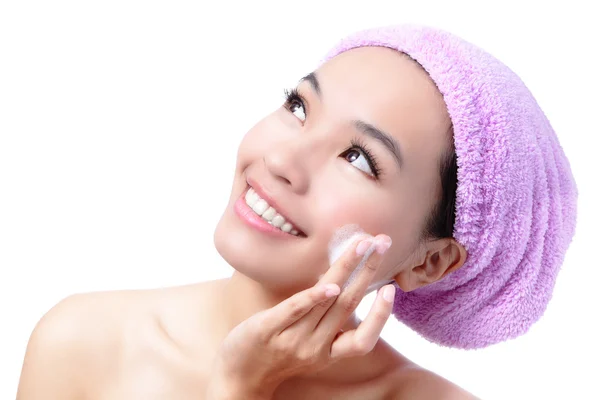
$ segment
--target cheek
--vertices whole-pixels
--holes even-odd
[[[311,202],[314,218],[318,221],[318,225],[324,230],[331,233],[341,226],[349,224],[359,224],[361,228],[369,233],[390,233],[381,231],[389,228],[389,224],[385,223],[391,215],[397,215],[391,209],[390,202],[387,198],[389,194],[376,188],[370,188],[367,182],[354,182],[344,176],[345,171],[340,172],[336,171],[337,175],[324,178],[315,189],[315,199]]]
[[[320,192],[318,199],[312,202],[314,206],[312,215],[318,221],[320,241],[323,247],[323,252],[325,252],[336,232],[343,227],[352,224],[356,224],[364,231],[374,236],[380,233],[385,233],[391,236],[387,225],[382,217],[383,213],[381,207],[377,207],[377,204],[382,205],[374,197],[368,198],[345,192],[341,189],[336,190],[332,188]]]
[[[315,206],[314,215],[319,221],[322,241],[325,243],[329,241],[338,228],[350,224],[358,224],[362,230],[374,236],[378,234],[386,234],[392,238],[393,244],[389,254],[386,258],[386,264],[397,264],[399,260],[404,260],[409,256],[417,240],[419,228],[419,213],[413,204],[408,203],[409,199],[398,194],[393,196],[389,193],[378,196],[376,192],[365,189],[359,193],[352,194],[341,191],[327,190],[322,192],[327,194],[320,195],[318,201],[312,202]]]
[[[336,195],[332,192],[330,195],[322,197],[317,203],[317,214],[321,224],[330,227],[340,223],[346,224],[350,221],[353,223],[357,223],[362,226],[373,221],[375,216],[374,209],[372,206],[373,201],[365,201],[355,197],[347,197]]]

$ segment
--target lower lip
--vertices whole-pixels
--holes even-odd
[[[245,196],[246,192],[244,192],[242,196],[235,202],[234,209],[236,213],[245,223],[261,232],[278,237],[285,238],[298,238],[299,236],[284,232],[278,228],[274,227],[261,217],[254,212],[245,202]]]

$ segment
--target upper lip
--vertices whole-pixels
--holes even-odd
[[[247,178],[247,183],[253,188],[260,198],[264,200],[272,207],[288,222],[293,225],[294,228],[297,229],[303,233],[306,234],[305,232],[296,222],[289,218],[289,215],[286,208],[284,207],[276,200],[257,182],[250,178]]]

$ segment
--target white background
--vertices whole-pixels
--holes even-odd
[[[207,5],[200,1],[54,1],[2,1],[0,12],[0,399],[14,398],[27,340],[36,322],[54,303],[75,292],[169,286],[229,276],[232,270],[213,249],[212,233],[229,195],[237,145],[247,129],[282,103],[284,90],[309,71],[338,39],[357,29],[402,22],[424,23],[447,29],[488,50],[517,72],[535,95],[556,130],[570,160],[580,191],[577,234],[568,252],[552,300],[543,318],[524,337],[479,351],[450,350],[430,344],[392,318],[382,333],[401,353],[485,399],[600,399],[596,382],[600,371],[598,337],[599,224],[598,165],[599,132],[598,27],[592,8],[596,2],[455,2],[398,1],[326,2],[212,2]],[[359,307],[359,317],[365,315],[373,299],[370,295]]]

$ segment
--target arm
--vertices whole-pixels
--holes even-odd
[[[30,337],[25,356],[17,394],[17,400],[35,400],[39,399],[50,400],[55,400],[81,399],[83,394],[81,385],[82,375],[86,372],[81,369],[81,363],[77,351],[81,323],[75,318],[79,311],[77,305],[77,295],[66,298],[57,304],[41,318],[35,327]]]

